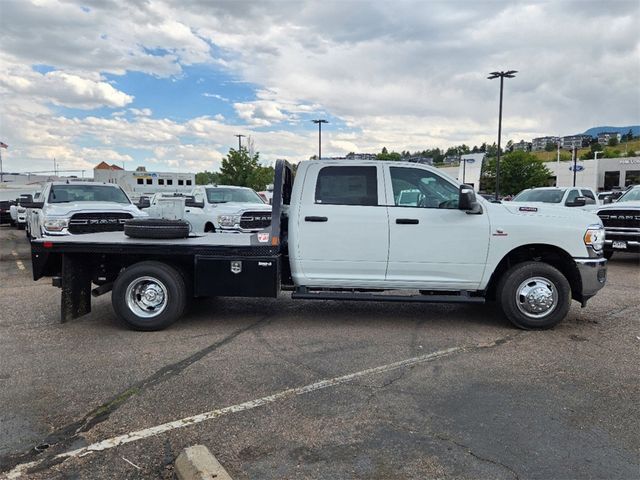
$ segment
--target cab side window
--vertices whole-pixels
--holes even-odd
[[[321,169],[318,175],[315,193],[315,204],[346,205],[374,206],[378,205],[377,174],[377,167],[373,166],[329,166]]]
[[[392,183],[395,205],[402,207],[416,207],[431,208],[458,209],[459,190],[452,184],[436,174],[426,170],[413,168],[397,167],[390,167],[390,174]]]
[[[574,189],[570,191],[565,202],[565,204],[569,204],[575,202],[575,200],[579,195],[579,194],[578,190]]]
[[[596,203],[596,200],[594,194],[589,190],[581,190],[582,194],[586,199],[586,203],[588,204],[592,204]]]

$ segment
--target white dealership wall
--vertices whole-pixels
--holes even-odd
[[[632,182],[632,178],[635,179],[640,171],[640,156],[635,157],[615,158],[600,158],[596,160],[585,160],[577,162],[578,168],[576,174],[576,186],[589,187],[596,191],[605,189],[605,172],[619,172],[619,187],[624,188],[629,183],[640,183],[636,180]],[[564,187],[573,185],[573,162],[567,161],[560,162],[544,162],[555,178],[555,185]],[[481,190],[480,176],[483,159],[483,154],[463,155],[463,160],[468,156],[464,173],[465,183],[473,184],[476,191]],[[461,182],[463,181],[463,161],[459,166],[439,168],[444,172]]]

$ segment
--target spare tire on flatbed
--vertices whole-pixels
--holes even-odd
[[[125,235],[132,238],[151,239],[170,239],[185,238],[189,236],[190,226],[188,222],[181,220],[175,220],[148,218],[140,218],[126,221],[124,225],[124,231]]]

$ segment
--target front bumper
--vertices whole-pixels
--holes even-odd
[[[635,240],[628,240],[627,238],[623,237],[613,239],[609,239],[608,234],[607,235],[604,246],[605,250],[609,250],[623,252],[640,252],[640,241]],[[613,245],[614,239],[616,242],[624,242],[624,249],[618,246],[614,247]],[[620,245],[619,243],[615,245]]]
[[[574,259],[580,276],[582,289],[579,300],[581,301],[583,306],[585,305],[587,300],[595,295],[598,291],[604,287],[607,275],[607,260],[603,258],[598,258],[596,259]]]

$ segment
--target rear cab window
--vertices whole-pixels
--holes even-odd
[[[327,166],[321,168],[316,181],[315,196],[315,203],[329,205],[374,206],[378,206],[378,170],[376,166]]]

